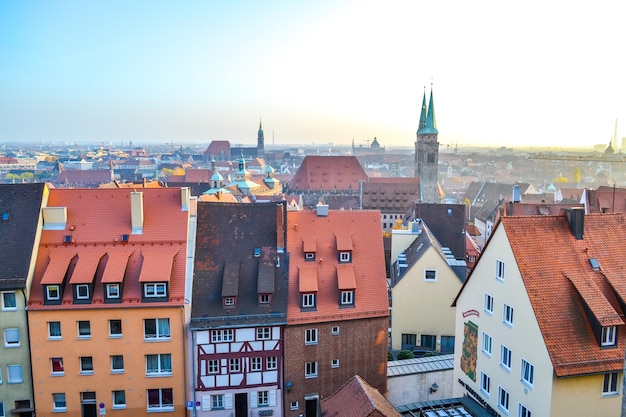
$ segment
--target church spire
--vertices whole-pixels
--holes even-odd
[[[427,116],[426,97],[426,91],[424,86],[424,89],[423,98],[419,122],[417,133],[420,134],[426,127]]]
[[[436,126],[435,110],[434,107],[433,94],[432,83],[431,85],[430,98],[428,108],[426,123],[427,128],[430,129],[429,133],[438,133]]]

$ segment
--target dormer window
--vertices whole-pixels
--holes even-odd
[[[343,263],[347,263],[351,262],[351,252],[340,252],[339,255],[339,262]]]
[[[46,300],[51,301],[56,301],[60,300],[60,289],[59,285],[47,285],[46,288]]]
[[[148,298],[167,297],[167,287],[166,283],[145,283],[144,286],[144,297]]]
[[[315,308],[316,306],[316,294],[314,293],[305,293],[301,295],[302,304],[301,305],[302,308]]]
[[[343,290],[345,291],[341,291],[341,299],[340,301],[341,305],[353,305],[354,303],[354,290]]]
[[[106,298],[109,299],[119,299],[120,297],[120,284],[116,283],[114,284],[106,284]]]
[[[269,304],[271,301],[271,294],[259,294],[259,304]]]
[[[86,301],[90,300],[90,286],[87,284],[77,284],[79,285],[74,285],[74,292],[75,300],[78,301]]]
[[[234,307],[236,304],[236,297],[223,297],[223,306],[226,307]]]
[[[601,345],[602,347],[613,346],[617,345],[616,344],[616,330],[617,332],[616,326],[604,326],[603,328],[602,326]]]
[[[315,261],[315,252],[308,252],[306,253],[305,254],[305,261]]]

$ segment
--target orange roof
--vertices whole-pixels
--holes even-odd
[[[309,253],[316,252],[316,241],[313,239],[307,239],[306,236],[303,242],[303,248],[304,252]]]
[[[317,265],[318,264],[312,263],[310,264],[301,266],[299,269],[299,274],[298,278],[299,286],[299,292],[302,293],[318,292]]]
[[[303,191],[306,190],[316,191],[323,190],[350,190],[358,191],[360,187],[360,181],[367,181],[368,177],[356,157],[352,156],[306,156],[290,183],[290,189]]]
[[[186,256],[175,256],[176,252],[186,254],[188,234],[189,211],[182,209],[181,188],[149,188],[140,190],[143,196],[143,225],[141,234],[132,234],[130,193],[137,190],[104,188],[100,189],[51,189],[48,200],[48,207],[67,207],[67,221],[63,230],[42,230],[29,301],[29,309],[92,308],[103,305],[105,283],[119,282],[123,284],[122,302],[118,304],[106,304],[107,308],[128,308],[129,303],[139,307],[142,296],[142,286],[139,278],[169,281],[169,301],[152,302],[150,306],[184,305]],[[62,298],[62,306],[44,305],[43,284],[62,283],[75,254],[78,262],[69,279],[69,283],[94,282],[94,288],[91,304],[73,304],[72,289],[68,284]],[[65,236],[71,236],[71,242],[65,243]]]
[[[402,416],[391,403],[390,404],[381,393],[370,385],[358,375],[355,375],[333,394],[323,399],[321,403],[322,414],[326,417],[389,417],[400,417]]]
[[[352,264],[338,264],[337,267],[338,289],[341,290],[348,290],[356,288],[356,281]]]
[[[337,234],[336,238],[337,250],[342,252],[347,251],[352,251],[353,249],[352,240],[350,236],[343,235],[339,234]]]
[[[585,215],[583,239],[577,240],[571,231],[565,216],[533,216],[503,217],[495,228],[504,227],[556,373],[558,377],[595,373],[619,371],[623,368],[626,331],[618,331],[617,349],[601,349],[592,327],[592,314],[603,325],[623,325],[621,305],[626,299],[626,274],[623,269],[623,261],[626,257],[626,247],[623,243],[626,238],[626,216],[622,213],[617,214]],[[600,266],[600,270],[594,270],[590,264],[590,258],[596,258]],[[489,242],[484,251],[489,250]]]
[[[287,320],[290,324],[331,321],[339,318],[344,320],[377,317],[388,317],[389,310],[380,212],[376,211],[340,211],[330,210],[328,216],[318,216],[314,210],[288,212],[287,241],[290,257],[289,300]],[[303,281],[311,283],[314,269],[317,285],[316,312],[300,311],[300,292],[316,291],[308,286],[301,287]],[[336,235],[349,237],[352,243],[352,262],[347,264],[339,264]],[[354,309],[339,309],[339,285],[355,288],[356,293]],[[315,262],[305,261],[304,243],[307,239],[317,241]],[[354,285],[350,273],[341,268],[352,267],[354,277]]]

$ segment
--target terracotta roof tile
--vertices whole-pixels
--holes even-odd
[[[138,279],[141,282],[169,282],[170,280],[174,258],[178,255],[180,249],[178,247],[160,246],[147,246],[142,249],[142,258],[143,258],[140,275]]]
[[[356,281],[354,271],[354,267],[350,264],[338,264],[337,267],[338,289],[341,290],[345,290],[356,289]]]
[[[389,309],[380,213],[376,211],[336,211],[330,210],[328,216],[318,216],[314,210],[288,212],[287,241],[290,258],[290,274],[288,318],[289,323],[321,322],[342,319],[377,317],[386,317],[389,313]],[[337,275],[338,259],[336,236],[349,236],[352,241],[352,261],[350,265],[354,268],[354,275],[356,291],[354,308],[339,308],[339,287]],[[300,307],[300,279],[303,270],[307,274],[312,268],[316,268],[317,296],[316,312],[302,311]],[[306,239],[315,239],[317,243],[315,263],[305,260],[303,244]]]
[[[131,250],[121,250],[119,251],[112,251],[107,254],[107,261],[101,281],[103,283],[118,283],[123,281],[129,257],[133,251]]]
[[[45,271],[40,281],[41,284],[59,284],[63,282],[66,273],[70,262],[76,255],[77,251],[72,248],[71,249],[57,248],[49,252],[49,260],[45,269]]]
[[[321,404],[322,414],[323,417],[401,417],[401,415],[385,398],[379,391],[370,385],[358,375],[355,375],[333,394],[322,400]]]
[[[301,266],[299,269],[298,284],[299,282],[299,292],[304,293],[318,292],[317,264],[313,263],[308,265]]]
[[[100,251],[94,251],[87,249],[81,249],[78,258],[76,265],[72,273],[69,283],[72,284],[84,284],[93,282],[95,274],[101,259],[105,255]]]
[[[292,190],[298,190],[302,191],[309,190],[315,191],[324,190],[346,190],[351,189],[355,191],[359,190],[360,186],[360,181],[367,181],[368,177],[356,157],[352,156],[306,156],[290,183],[289,188]]]

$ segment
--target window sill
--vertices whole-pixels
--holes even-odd
[[[54,408],[53,411],[55,413],[62,413],[67,412],[67,408]]]
[[[51,376],[55,377],[64,376],[64,372],[55,372],[51,373]]]
[[[505,371],[510,374],[511,372],[511,368],[507,367],[506,365],[500,364],[500,368],[504,370]]]
[[[170,373],[158,373],[146,374],[146,377],[150,378],[167,377],[171,377],[172,375],[171,371]]]
[[[55,341],[62,340],[62,337],[48,337],[48,340],[51,341]]]
[[[150,342],[148,343],[157,342],[167,342],[171,341],[171,338],[144,338],[144,342]]]
[[[113,370],[112,369],[111,374],[123,374],[126,372],[123,369],[121,370]]]
[[[82,376],[89,376],[94,374],[94,372],[92,371],[81,371],[79,374]]]
[[[524,380],[520,380],[521,383],[527,388],[531,390],[535,389],[534,388],[533,385],[529,383],[530,382]]]
[[[112,406],[112,410],[122,410],[126,409],[126,405],[125,404],[123,405],[114,405]]]
[[[109,338],[114,339],[120,339],[124,336],[121,334],[116,334],[114,335],[109,335]]]
[[[149,413],[155,413],[168,412],[172,412],[174,411],[174,407],[170,407],[152,408],[148,408],[147,411]]]
[[[89,340],[91,339],[91,335],[87,335],[89,336],[79,336],[78,335],[77,340]]]
[[[509,415],[509,411],[500,405],[498,405],[498,409],[500,410],[507,416]]]
[[[490,394],[486,391],[481,388],[480,391],[485,397],[487,399],[491,398],[490,397]]]
[[[602,398],[607,398],[618,397],[620,394],[617,392],[613,392],[609,393],[604,393],[602,394]]]

